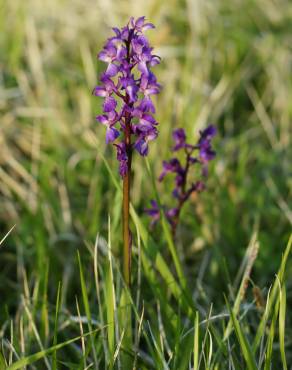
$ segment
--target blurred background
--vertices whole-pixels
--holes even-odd
[[[113,149],[105,146],[105,130],[96,123],[95,116],[100,113],[101,100],[90,95],[104,66],[96,57],[113,26],[123,26],[131,16],[145,15],[157,28],[147,34],[162,62],[155,70],[163,89],[156,102],[160,133],[156,142],[151,143],[150,164],[157,178],[161,168],[161,158],[170,158],[171,130],[175,127],[184,127],[190,137],[197,138],[198,130],[211,123],[219,127],[215,145],[217,153],[208,181],[208,191],[191,201],[184,211],[177,248],[190,276],[195,275],[203,262],[206,269],[206,288],[211,301],[223,301],[222,289],[236,273],[252,234],[257,230],[260,246],[253,277],[259,286],[269,285],[277,269],[291,229],[292,219],[291,201],[292,185],[291,168],[292,68],[292,3],[288,0],[184,0],[149,0],[145,1],[77,0],[0,0],[0,241],[15,224],[14,229],[0,248],[0,317],[2,321],[16,314],[22,294],[26,294],[34,285],[48,284],[48,294],[54,302],[58,281],[62,279],[64,304],[69,309],[78,288],[76,253],[78,248],[85,261],[89,246],[93,244],[97,233],[107,239],[108,215],[111,215],[113,250],[118,257],[120,248],[120,199],[100,155],[105,155],[118,178],[118,170]],[[142,158],[134,158],[133,203],[147,225],[149,221],[142,212],[154,195]],[[158,184],[163,200],[169,203],[168,184]],[[158,243],[160,233],[159,226],[152,232]]]

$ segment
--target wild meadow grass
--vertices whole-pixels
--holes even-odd
[[[292,364],[291,322],[292,294],[291,235],[292,213],[291,143],[292,93],[291,67],[292,63],[292,3],[288,0],[230,0],[214,1],[186,0],[112,1],[0,0],[0,334],[0,369],[266,369],[290,369]],[[130,208],[133,238],[131,291],[123,284],[121,260],[122,250],[121,230],[122,187],[114,152],[105,145],[105,135],[94,119],[101,111],[100,104],[91,94],[103,66],[95,58],[112,26],[123,26],[131,16],[145,15],[157,28],[149,36],[163,62],[155,69],[163,88],[156,101],[159,136],[152,144],[148,161],[137,156],[133,162],[132,202]],[[214,143],[217,155],[210,168],[206,192],[191,198],[189,205],[183,208],[175,242],[165,218],[152,229],[144,211],[152,198],[169,204],[170,181],[157,182],[163,159],[169,157],[172,129],[183,126],[189,137],[197,138],[197,132],[211,123],[219,130]]]

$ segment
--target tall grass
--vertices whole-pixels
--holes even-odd
[[[179,1],[72,1],[0,0],[0,282],[0,369],[54,369],[121,368],[126,358],[134,369],[288,369],[292,362],[291,333],[291,266],[289,259],[292,217],[291,204],[291,109],[292,93],[291,70],[291,24],[292,6],[290,1],[227,0],[210,2],[197,0]],[[120,264],[121,248],[121,190],[114,153],[105,148],[104,137],[94,118],[100,111],[99,103],[90,94],[101,68],[95,57],[109,31],[110,26],[124,24],[130,15],[145,15],[158,27],[151,40],[163,62],[157,71],[164,88],[156,102],[160,133],[157,143],[152,146],[148,165],[135,157],[131,212],[133,237],[133,294],[125,296]],[[143,211],[155,194],[150,177],[156,179],[161,167],[161,158],[168,157],[172,128],[182,126],[191,136],[210,122],[218,126],[217,158],[210,172],[207,193],[193,199],[183,213],[176,244],[172,242],[167,225],[162,223],[151,231]],[[168,183],[156,185],[162,201],[168,197]],[[132,341],[125,340],[130,321],[132,325]]]

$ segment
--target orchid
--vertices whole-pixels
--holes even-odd
[[[183,128],[174,129],[172,136],[175,144],[172,149],[173,152],[183,151],[185,159],[183,164],[176,156],[167,161],[163,161],[163,165],[162,171],[159,177],[159,182],[163,181],[166,176],[170,174],[174,176],[174,188],[172,192],[172,195],[176,203],[175,207],[169,208],[162,206],[161,209],[171,226],[173,236],[175,236],[180,214],[183,206],[194,192],[202,192],[206,187],[204,181],[208,173],[208,163],[214,158],[216,154],[212,147],[212,143],[211,142],[216,133],[216,129],[212,124],[204,130],[200,132],[200,136],[196,145],[193,145],[186,142],[186,134]],[[151,201],[151,207],[144,211],[152,218],[151,225],[153,225],[159,220],[160,214],[160,210],[156,201]],[[189,181],[189,174],[194,165],[197,167],[197,177],[196,181]]]
[[[143,32],[149,29],[153,29],[154,25],[146,22],[144,16],[137,19],[131,18],[126,26],[120,29],[113,27],[114,36],[108,39],[102,50],[98,56],[99,60],[107,63],[107,67],[100,79],[101,85],[95,87],[93,92],[96,96],[104,98],[103,109],[104,114],[96,116],[96,120],[107,127],[106,140],[107,143],[115,142],[120,137],[124,145],[115,145],[118,152],[117,158],[120,164],[120,174],[123,178],[128,173],[129,169],[125,163],[130,163],[130,161],[121,158],[130,158],[134,148],[141,156],[146,156],[149,151],[148,143],[156,138],[158,134],[157,123],[153,115],[156,111],[152,100],[152,96],[158,94],[161,87],[151,69],[155,65],[160,63],[160,59],[157,55],[153,54],[153,50]],[[124,151],[122,157],[120,150]],[[118,106],[120,107],[117,113]]]
[[[130,196],[132,151],[136,151],[143,157],[149,154],[149,142],[153,141],[158,135],[157,122],[154,116],[155,108],[151,97],[158,94],[161,88],[151,68],[160,63],[160,59],[157,55],[153,54],[153,50],[144,34],[147,30],[155,28],[153,24],[147,22],[143,16],[135,20],[132,16],[127,25],[120,29],[113,28],[114,36],[108,39],[98,56],[99,60],[105,62],[107,66],[100,79],[100,85],[96,86],[93,91],[94,95],[104,99],[102,107],[103,114],[96,116],[97,121],[106,127],[106,144],[112,143],[116,149],[116,157],[119,163],[119,173],[123,180],[123,233],[124,255],[123,270],[124,278],[128,286],[130,285],[131,245],[131,236],[129,224],[129,210]]]

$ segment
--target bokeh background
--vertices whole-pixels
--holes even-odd
[[[198,130],[211,123],[217,126],[218,134],[215,143],[217,154],[208,179],[208,191],[193,200],[184,210],[177,247],[190,277],[195,276],[204,264],[204,285],[210,302],[223,302],[223,291],[236,274],[252,234],[257,231],[260,247],[252,278],[260,288],[269,286],[279,265],[291,228],[292,220],[291,133],[292,105],[292,3],[288,0],[167,0],[128,1],[122,0],[41,0],[0,0],[0,240],[16,224],[0,249],[0,329],[8,319],[17,315],[22,295],[48,284],[48,300],[54,302],[58,281],[63,280],[63,304],[69,311],[79,285],[76,261],[77,248],[86,262],[89,246],[93,244],[97,233],[107,239],[108,215],[111,216],[113,253],[119,257],[121,220],[120,216],[121,198],[116,191],[100,154],[106,155],[114,174],[118,172],[114,151],[105,145],[105,131],[94,119],[100,112],[101,101],[91,94],[104,65],[95,58],[106,38],[110,36],[112,26],[123,26],[131,16],[145,15],[157,27],[147,34],[162,62],[155,70],[163,88],[156,101],[160,135],[151,146],[149,160],[156,177],[161,169],[161,159],[170,157],[171,129],[183,126],[190,137],[197,138]],[[141,215],[154,194],[143,160],[135,156],[132,196],[135,207]],[[163,200],[170,202],[168,183],[158,185]],[[159,225],[151,232],[159,244]],[[291,280],[287,279],[289,299],[291,299]],[[142,215],[146,226],[150,221]],[[44,273],[49,265],[48,278]],[[292,274],[291,265],[287,273]]]

